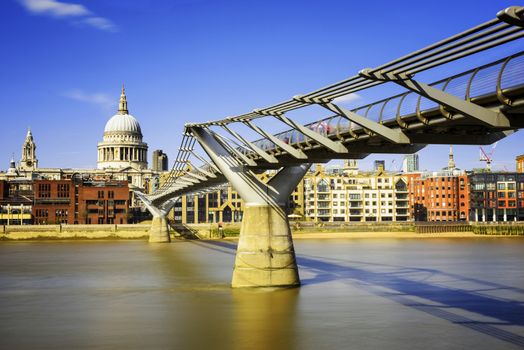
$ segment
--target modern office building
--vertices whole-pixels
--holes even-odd
[[[474,173],[469,176],[469,180],[471,185],[471,202],[470,221],[482,222],[505,221],[524,221],[524,173]]]
[[[402,167],[403,172],[406,173],[410,173],[419,171],[419,157],[417,153],[413,153],[415,154],[409,154],[404,156]]]
[[[154,150],[152,154],[152,170],[160,172],[167,171],[169,170],[168,165],[168,156],[161,150]]]
[[[383,170],[386,170],[385,165],[385,160],[375,160],[374,162],[374,166],[373,170],[376,172]]]

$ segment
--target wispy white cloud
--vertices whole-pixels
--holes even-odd
[[[36,14],[46,14],[59,17],[76,16],[81,16],[90,15],[91,12],[84,6],[79,4],[66,3],[53,0],[20,0],[20,3],[29,11]]]
[[[118,27],[113,22],[106,18],[98,16],[83,5],[54,0],[18,0],[21,5],[29,12],[38,15],[43,15],[65,19],[81,19],[71,22],[77,24],[82,24],[90,26],[97,29],[112,32],[118,31]]]
[[[83,20],[83,22],[89,25],[98,29],[107,31],[114,32],[118,31],[118,28],[114,23],[107,19],[102,17],[88,17]]]
[[[102,93],[98,92],[92,93],[88,93],[80,89],[73,89],[60,94],[63,96],[70,99],[78,101],[85,102],[96,105],[100,107],[105,111],[107,111],[114,108],[115,104],[115,100],[107,94]]]
[[[359,94],[355,93],[350,93],[350,94],[339,97],[334,100],[334,102],[341,103],[347,103],[359,100],[362,98]]]

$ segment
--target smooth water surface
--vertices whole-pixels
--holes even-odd
[[[294,289],[276,290],[234,290],[229,287],[236,245],[229,241],[180,241],[169,244],[149,244],[143,241],[0,242],[0,349],[369,349],[524,349],[524,239],[512,238],[490,239],[385,239],[303,240],[295,242],[303,287]]]

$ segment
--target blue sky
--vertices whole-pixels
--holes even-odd
[[[0,78],[0,115],[3,131],[0,140],[0,169],[7,169],[13,151],[18,162],[27,127],[31,126],[37,145],[37,153],[41,167],[96,167],[96,144],[101,140],[105,123],[116,111],[121,84],[125,82],[130,113],[138,119],[150,151],[161,148],[174,158],[185,122],[198,122],[243,113],[286,100],[294,95],[307,92],[353,75],[362,68],[375,66],[495,17],[497,10],[513,5],[513,1],[349,1],[339,0],[309,1],[303,0],[281,1],[125,0],[60,1],[56,0],[3,0],[0,5],[0,43],[1,51]],[[519,132],[497,143],[494,168],[514,170],[515,156],[524,153],[523,133]],[[430,146],[420,152],[421,168],[435,170],[447,165],[448,146]],[[457,166],[464,169],[484,166],[478,160],[478,146],[456,146],[455,150]],[[523,39],[508,49],[486,53],[475,59],[481,64],[524,48]],[[360,163],[363,168],[370,168],[374,159],[387,159],[387,168],[400,166],[402,156],[371,155]],[[428,77],[429,81],[451,74],[447,72]],[[367,102],[363,99],[351,102],[355,105]],[[314,115],[319,118],[328,114]]]

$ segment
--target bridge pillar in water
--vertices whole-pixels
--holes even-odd
[[[228,151],[229,146],[216,137],[207,129],[194,127],[191,131],[206,152],[245,202],[244,210],[232,279],[232,287],[291,287],[300,285],[300,281],[291,232],[287,215],[285,208],[289,197],[309,168],[310,164],[283,167],[277,174],[266,183],[262,182],[253,172],[245,167],[241,161],[234,156],[234,152]]]
[[[232,282],[232,287],[254,287],[299,286],[300,282],[291,233],[285,209],[268,205],[250,203],[245,206],[236,256]]]
[[[166,202],[160,207],[158,207],[154,204],[143,194],[139,192],[135,192],[135,194],[144,204],[153,217],[151,227],[148,232],[149,234],[149,243],[166,243],[170,242],[169,226],[167,219],[167,213],[171,210],[175,203],[175,200],[170,200]]]
[[[170,242],[169,226],[165,215],[153,215],[151,227],[148,232],[149,234],[149,243],[166,243]]]

